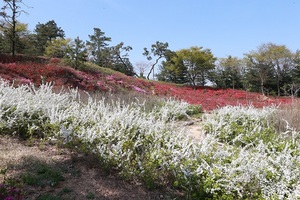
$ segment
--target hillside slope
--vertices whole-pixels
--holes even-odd
[[[172,84],[146,80],[127,76],[121,73],[108,69],[99,67],[91,64],[87,64],[85,69],[80,71],[66,66],[61,66],[58,60],[56,59],[45,60],[37,62],[30,61],[22,62],[13,62],[8,59],[0,59],[0,77],[9,81],[17,85],[20,84],[29,84],[31,83],[38,86],[43,83],[52,82],[57,87],[65,86],[66,87],[77,88],[91,92],[108,92],[112,93],[132,91],[152,96],[153,95],[163,97],[170,97],[185,101],[192,104],[202,105],[203,110],[208,111],[228,105],[252,105],[256,107],[260,107],[272,104],[281,104],[288,103],[292,100],[288,98],[275,98],[263,96],[257,93],[251,93],[239,90],[227,89],[219,89],[208,87],[198,87],[194,89],[188,86],[183,86]]]

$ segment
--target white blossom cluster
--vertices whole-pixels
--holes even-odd
[[[51,85],[46,84],[36,88],[32,86],[23,86],[15,87],[11,86],[4,81],[0,81],[0,129],[18,135],[18,131],[26,131],[31,134],[37,131],[48,131],[50,126],[52,133],[43,137],[53,137],[60,139],[76,148],[87,150],[96,155],[107,165],[119,169],[122,175],[129,177],[137,177],[149,184],[172,185],[186,192],[188,198],[198,198],[203,197],[221,199],[225,197],[229,199],[257,198],[272,199],[296,199],[300,197],[300,147],[297,137],[298,133],[292,130],[293,134],[281,134],[272,132],[272,124],[265,120],[276,108],[272,107],[260,109],[237,107],[226,107],[211,113],[203,118],[203,125],[206,131],[206,136],[200,141],[196,141],[186,136],[188,129],[177,126],[175,119],[179,116],[186,115],[189,104],[173,100],[166,100],[163,105],[156,107],[150,112],[144,112],[144,104],[137,101],[128,105],[119,101],[112,103],[108,103],[104,100],[95,100],[91,98],[85,103],[81,102],[77,91],[73,90],[69,92],[53,93]],[[233,138],[236,142],[231,142],[229,138]],[[256,137],[264,133],[264,137]],[[267,141],[268,136],[273,136]],[[253,139],[254,135],[257,139]]]
[[[203,119],[209,133],[217,139],[224,134],[227,135],[237,132],[233,139],[237,141],[241,140],[245,137],[251,138],[252,134],[256,134],[256,140],[249,140],[249,143],[242,145],[234,145],[241,143],[224,142],[222,152],[216,152],[215,156],[217,161],[213,166],[221,173],[220,178],[216,182],[229,192],[234,191],[241,197],[248,193],[247,197],[250,197],[259,191],[265,199],[299,199],[300,195],[300,155],[299,134],[294,130],[289,129],[284,133],[276,133],[272,127],[272,123],[266,119],[275,111],[276,107],[267,107],[260,109],[249,107],[248,108],[239,106],[233,107],[229,106],[215,111]],[[267,135],[273,137],[264,138],[260,138],[259,134],[264,134],[265,130],[272,132]],[[230,162],[224,163],[229,154]],[[239,127],[236,129],[237,124],[240,124],[243,129]],[[288,137],[286,133],[291,133]]]

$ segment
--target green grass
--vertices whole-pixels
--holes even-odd
[[[62,200],[62,198],[55,195],[49,194],[45,194],[40,196],[36,199],[39,200]]]
[[[93,63],[89,62],[85,62],[81,67],[81,71],[89,72],[100,73],[107,75],[109,75],[113,74],[118,73],[122,75],[125,75],[121,73],[109,68],[101,67]]]
[[[64,176],[63,178],[61,169],[52,165],[36,160],[35,165],[33,162],[29,170],[20,175],[23,182],[24,183],[33,186],[45,187],[48,186],[55,187],[59,182],[64,181]]]
[[[48,193],[43,194],[38,197],[37,200],[71,200],[75,197],[72,197],[71,195],[73,191],[74,190],[65,187],[65,188],[62,189],[58,194]]]

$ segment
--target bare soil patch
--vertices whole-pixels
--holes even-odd
[[[197,141],[198,141],[202,140],[205,136],[205,134],[202,128],[201,123],[202,122],[201,118],[193,118],[188,121],[182,123],[181,126],[184,126],[188,131],[188,135]]]
[[[58,148],[54,145],[44,144],[27,145],[28,142],[19,140],[11,137],[0,135],[0,169],[7,169],[6,178],[10,178],[21,179],[22,174],[29,172],[37,165],[42,163],[61,172],[64,180],[58,182],[56,186],[51,186],[51,184],[46,184],[42,186],[31,186],[23,183],[23,189],[25,192],[25,199],[38,199],[42,196],[48,194],[57,197],[56,199],[70,199],[74,200],[93,199],[105,200],[118,199],[125,200],[130,199],[134,200],[157,199],[172,199],[167,193],[169,192],[158,190],[150,190],[143,186],[141,183],[133,181],[129,182],[125,181],[113,174],[106,172],[95,159],[90,156],[77,154],[67,149]],[[0,184],[4,179],[4,175],[0,175]]]

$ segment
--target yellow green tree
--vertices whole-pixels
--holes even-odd
[[[178,61],[177,59],[176,64],[177,62],[180,67],[181,63],[185,68],[187,79],[189,80],[190,84],[194,86],[194,87],[198,85],[204,86],[207,82],[209,78],[209,72],[211,72],[215,67],[215,63],[216,59],[212,53],[210,49],[203,49],[203,47],[199,47],[195,46],[188,49],[183,49],[176,52]]]
[[[53,39],[50,41],[48,41],[46,47],[44,55],[47,57],[50,57],[61,58],[65,57],[67,51],[69,47],[71,39],[67,39],[57,38],[58,39]]]

